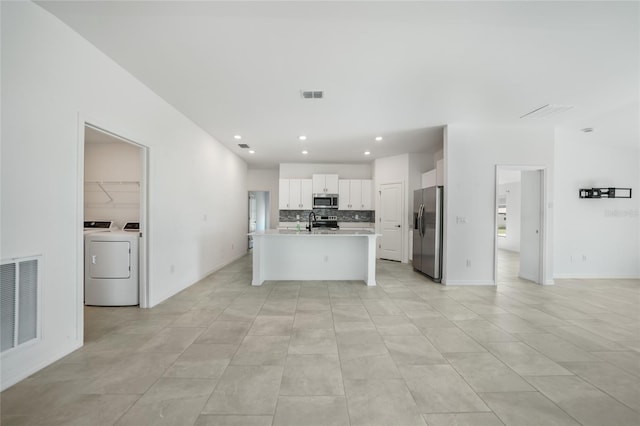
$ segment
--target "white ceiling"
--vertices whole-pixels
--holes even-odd
[[[441,148],[443,124],[458,122],[515,123],[522,115],[545,104],[575,105],[570,111],[542,122],[546,124],[574,123],[584,127],[590,118],[638,101],[639,86],[639,2],[309,2],[242,2],[182,1],[136,2],[57,1],[40,3],[221,142],[243,157],[253,167],[271,167],[281,162],[332,162],[357,163],[399,153],[433,151]],[[325,100],[302,100],[299,90],[325,90]],[[257,152],[252,155],[237,147],[236,133]],[[308,135],[307,142],[297,140],[300,134]],[[378,134],[385,138],[381,143],[373,140]]]

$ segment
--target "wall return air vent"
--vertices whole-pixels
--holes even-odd
[[[237,145],[239,146],[239,147],[243,149],[248,149],[250,148],[249,145],[248,145],[244,143],[241,143]]]
[[[548,104],[537,108],[521,116],[520,118],[529,119],[545,119],[550,118],[567,111],[574,107],[571,105],[556,105]]]
[[[35,339],[39,339],[40,333],[40,314],[39,299],[41,283],[39,270],[41,262],[41,256],[33,256],[19,259],[2,260],[0,268],[0,351],[3,355],[7,352]]]
[[[324,91],[319,91],[301,90],[300,93],[302,98],[307,99],[323,99],[324,97]]]

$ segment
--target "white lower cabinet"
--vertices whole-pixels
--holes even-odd
[[[279,210],[308,210],[312,208],[312,183],[311,179],[280,179],[279,184]]]
[[[372,210],[372,181],[367,179],[344,179],[339,181],[339,210]]]

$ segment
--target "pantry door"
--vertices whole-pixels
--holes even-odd
[[[383,259],[398,261],[402,261],[403,232],[402,223],[403,208],[402,183],[391,183],[380,185],[380,216],[378,219],[380,226],[380,230],[382,235],[378,243],[379,257]]]

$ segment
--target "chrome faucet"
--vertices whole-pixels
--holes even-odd
[[[315,223],[317,219],[316,216],[315,212],[311,211],[309,214],[309,216],[308,223],[309,221],[308,228],[309,232],[312,232],[312,223],[311,218],[313,215],[313,223]]]

